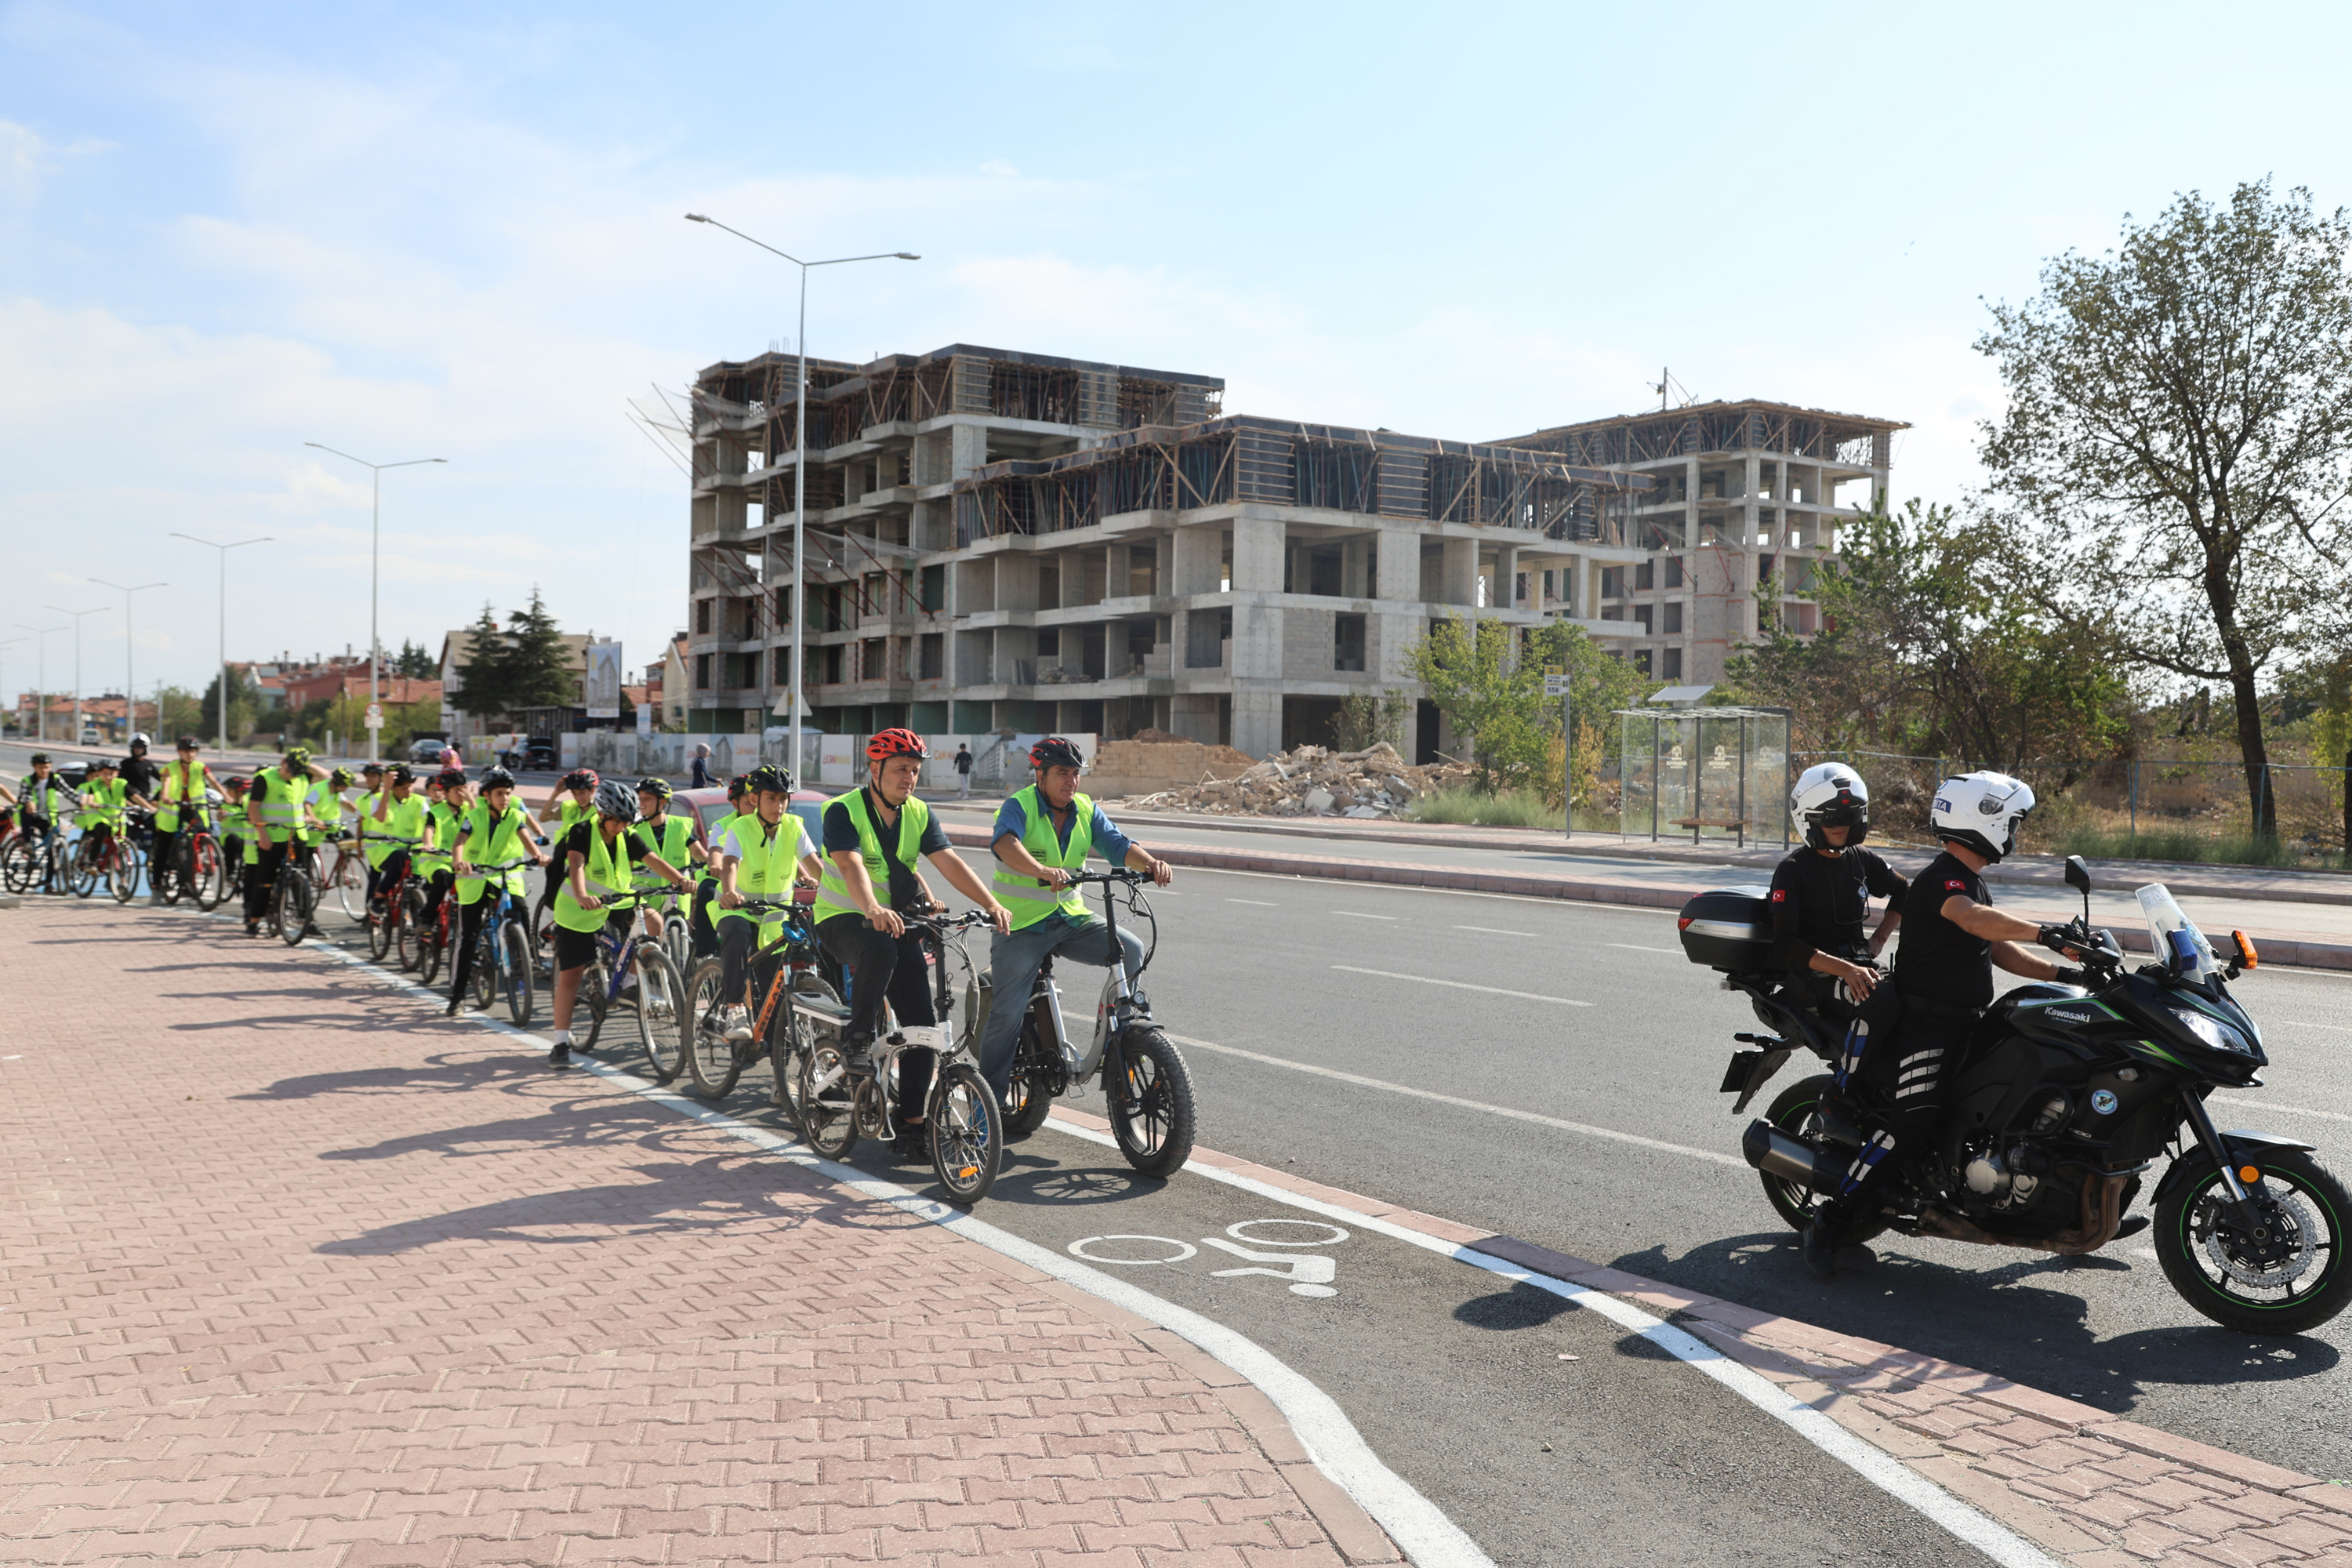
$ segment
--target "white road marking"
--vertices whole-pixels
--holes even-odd
[[[1665,954],[1680,957],[1686,955],[1681,951],[1632,944],[1610,942],[1604,945],[1618,949]]]
[[[2266,1027],[2284,1026],[2287,1026],[2325,1030],[2333,1032],[2352,1033],[2352,1026],[2330,1024],[2314,1021],[2292,1019],[2257,1020]]]
[[[1522,992],[1438,978],[1335,964],[1329,967],[1336,971],[1370,975],[1559,1005],[1588,1007],[1597,1005],[1591,1002]]]
[[[1528,932],[1457,924],[1454,929],[1487,934],[1502,934],[1521,937],[1532,937],[1538,934]]]
[[[1598,1138],[1716,1163],[1745,1172],[1750,1169],[1743,1159],[1617,1131],[1491,1104],[1264,1054],[1232,1046],[1171,1034],[1169,1037],[1182,1046],[1200,1048],[1346,1083]]]
[[[1897,1460],[1705,1342],[1613,1296],[1528,1270],[1506,1260],[1357,1211],[1294,1194],[1251,1178],[1194,1161],[1184,1171],[1297,1208],[1357,1226],[1565,1299],[1633,1331],[1742,1397],[1869,1481],[2006,1568],[2060,1568],[2060,1564],[2025,1540],[1954,1497]],[[1048,1117],[1046,1127],[1093,1143],[1116,1146],[1111,1135]]]
[[[2351,1123],[2352,1114],[2272,1102],[2215,1095],[2209,1097],[2208,1102]]]
[[[879,1202],[885,1202],[1153,1321],[1197,1345],[1264,1392],[1291,1426],[1317,1466],[1361,1506],[1421,1568],[1496,1568],[1492,1561],[1468,1534],[1373,1452],[1340,1406],[1318,1386],[1246,1337],[1225,1326],[992,1226],[961,1210],[878,1180],[857,1169],[806,1152],[793,1141],[593,1059],[575,1058],[575,1068],[780,1158],[817,1171],[837,1184]],[[312,950],[368,973],[380,983],[436,1006],[446,998],[323,942]],[[480,1014],[466,1014],[471,1022],[494,1032],[548,1047],[550,1039]]]
[[[1280,907],[1275,902],[1243,899],[1228,898],[1223,901],[1265,908]]]
[[[1398,917],[1346,910],[1335,910],[1331,913],[1350,918],[1359,918],[1383,921],[1395,921]]]

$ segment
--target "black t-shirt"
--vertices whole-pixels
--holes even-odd
[[[118,774],[126,784],[130,793],[153,801],[163,772],[148,756],[131,755],[119,764]]]
[[[568,852],[578,852],[586,860],[592,858],[592,836],[596,830],[596,819],[592,816],[577,823],[566,832],[560,843],[555,867],[558,877],[569,877]],[[628,859],[633,864],[641,863],[651,850],[644,835],[631,828],[620,836]]]
[[[896,825],[886,820],[878,799],[869,788],[865,791],[866,807],[877,827],[877,836],[887,878],[887,901],[894,910],[909,907],[921,896],[913,868],[900,864],[897,858],[898,835]],[[826,806],[824,816],[822,850],[828,858],[836,851],[861,852],[862,847],[856,824],[845,801],[835,801]],[[940,820],[934,815],[927,823],[919,841],[918,854],[924,858],[951,847]]]
[[[1776,868],[1771,881],[1770,904],[1775,959],[1790,972],[1804,972],[1816,951],[1859,963],[1868,961],[1869,951],[1864,921],[1869,897],[1888,898],[1890,910],[1900,910],[1906,884],[1895,871],[1870,849],[1856,847],[1836,857],[1827,857],[1808,847],[1790,854]]]
[[[1905,916],[1894,974],[1902,995],[1979,1009],[1990,1005],[1994,994],[1990,942],[1953,924],[1941,911],[1945,901],[1957,895],[1988,906],[1993,901],[1982,879],[1948,851],[1936,857],[1911,884],[1904,900]]]

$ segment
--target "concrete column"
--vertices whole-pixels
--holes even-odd
[[[1341,595],[1350,599],[1363,599],[1372,595],[1368,563],[1371,541],[1361,536],[1346,540],[1342,544]]]
[[[1371,596],[1381,600],[1417,603],[1423,600],[1421,575],[1421,538],[1419,529],[1410,523],[1383,521],[1378,535],[1377,576],[1371,586]]]
[[[959,423],[951,427],[949,456],[951,470],[945,479],[963,478],[985,464],[986,433],[984,426]]]
[[[1169,540],[1171,579],[1167,591],[1176,597],[1219,592],[1223,546],[1222,526],[1213,522],[1178,528]]]
[[[1494,606],[1502,609],[1514,609],[1522,607],[1517,597],[1516,576],[1519,552],[1517,546],[1499,546],[1496,551],[1494,568],[1495,577]]]
[[[1284,587],[1284,552],[1286,542],[1285,526],[1280,521],[1254,515],[1247,509],[1233,521],[1233,585],[1235,592],[1281,593]]]
[[[1440,603],[1460,606],[1475,605],[1478,568],[1477,541],[1470,539],[1443,539],[1443,562],[1440,582]]]
[[[1244,689],[1237,686],[1233,696],[1231,745],[1254,757],[1263,758],[1279,750],[1282,731],[1282,697],[1278,689]]]

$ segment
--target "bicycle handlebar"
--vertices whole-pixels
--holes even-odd
[[[1070,885],[1100,884],[1119,884],[1133,885],[1152,880],[1152,873],[1120,868],[1099,872],[1087,871],[1067,872]]]

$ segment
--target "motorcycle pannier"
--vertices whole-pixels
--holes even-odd
[[[1768,887],[1753,886],[1713,889],[1695,896],[1682,909],[1678,921],[1683,949],[1691,962],[1724,972],[1758,972],[1772,967],[1770,950],[1771,925]]]

